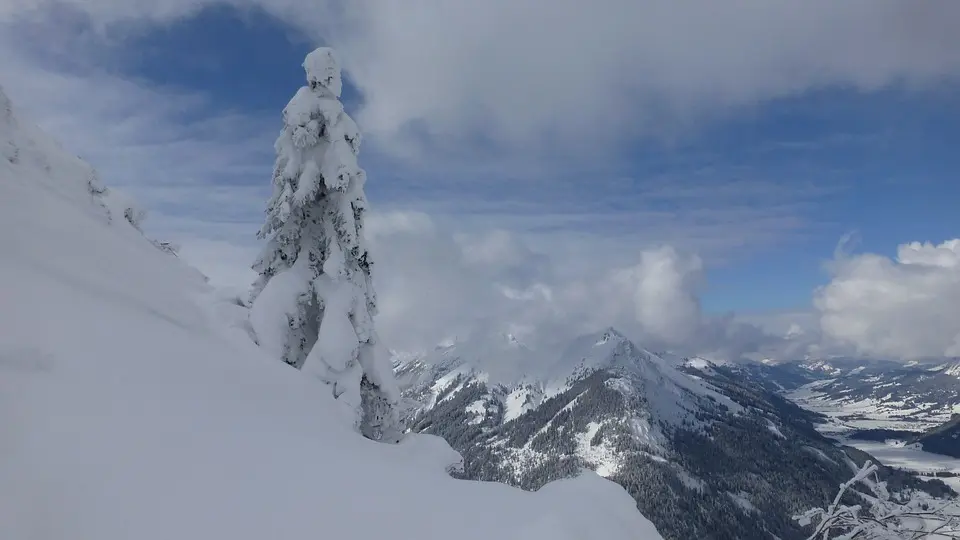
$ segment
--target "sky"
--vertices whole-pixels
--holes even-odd
[[[959,202],[960,39],[950,21],[960,20],[960,4],[944,1],[753,2],[578,0],[361,0],[350,2],[119,0],[40,2],[0,0],[0,84],[27,115],[98,169],[105,183],[131,193],[148,211],[147,234],[182,245],[181,255],[221,285],[244,288],[253,278],[251,271],[284,105],[303,82],[302,58],[317,45],[335,46],[345,70],[344,104],[365,133],[361,157],[373,210],[367,230],[377,256],[381,332],[396,348],[411,349],[480,330],[508,331],[536,343],[612,324],[652,346],[720,356],[829,354],[859,354],[899,359],[960,355],[960,285]]]

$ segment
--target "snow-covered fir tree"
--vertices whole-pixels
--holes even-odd
[[[7,160],[10,164],[17,164],[19,161],[19,149],[13,141],[5,136],[13,124],[13,118],[12,103],[5,94],[2,86],[0,86],[0,157]]]
[[[329,383],[336,398],[356,410],[358,426],[366,437],[383,440],[398,437],[396,406],[399,396],[387,355],[382,349],[372,320],[376,312],[376,297],[371,281],[371,259],[363,235],[364,215],[368,207],[363,185],[367,177],[356,161],[362,139],[357,126],[339,102],[342,86],[340,66],[332,48],[320,48],[308,54],[303,64],[308,84],[298,91],[283,111],[284,128],[275,144],[277,158],[273,175],[273,194],[266,209],[266,221],[258,236],[268,242],[253,267],[259,274],[251,295],[253,323],[261,343],[272,340],[283,361]],[[278,318],[285,319],[276,333],[267,328]],[[256,324],[267,317],[269,324]]]
[[[92,199],[101,207],[109,223],[114,223],[121,215],[127,223],[142,233],[142,225],[148,214],[134,201],[124,194],[103,185],[96,171],[91,169],[87,181],[87,190]]]

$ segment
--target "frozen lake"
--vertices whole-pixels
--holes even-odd
[[[882,464],[922,472],[948,471],[960,472],[960,459],[927,452],[910,447],[880,442],[853,440],[847,440],[843,443],[869,453],[877,458]]]

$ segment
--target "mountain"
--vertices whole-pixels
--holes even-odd
[[[828,360],[809,360],[773,365],[753,364],[742,367],[746,374],[759,384],[786,392],[791,399],[807,408],[830,415],[830,425],[826,429],[830,432],[841,434],[856,430],[882,429],[919,432],[949,420],[952,414],[960,411],[960,362],[954,361],[937,365],[920,363],[903,364],[894,362],[863,359],[832,359]]]
[[[739,374],[736,367],[717,364],[701,358],[684,359],[655,354],[638,346],[614,329],[575,338],[562,355],[543,358],[510,339],[493,338],[485,348],[471,342],[450,345],[398,362],[396,369],[407,399],[407,415],[412,431],[440,435],[463,455],[462,478],[507,482],[534,491],[548,481],[574,474],[582,468],[589,468],[625,487],[665,539],[755,538],[805,538],[790,516],[832,498],[837,486],[852,474],[845,449],[816,432],[811,422],[820,418]],[[902,473],[888,472],[908,484],[917,482]],[[484,350],[492,356],[476,359],[477,350]],[[495,377],[486,370],[491,365],[499,367]],[[513,381],[502,376],[510,371],[517,376]]]
[[[951,419],[943,424],[930,429],[925,432],[921,435],[909,441],[911,443],[919,444],[924,451],[960,458],[960,414],[955,414]]]
[[[364,440],[352,427],[352,411],[344,411],[321,383],[263,353],[246,334],[244,307],[221,299],[199,273],[146,239],[137,229],[138,215],[108,196],[90,167],[18,117],[0,90],[0,331],[0,537],[5,540],[94,538],[100,540],[195,538],[246,540],[275,538],[520,540],[660,539],[623,489],[590,473],[548,485],[534,495],[503,485],[457,481],[447,473],[461,458],[438,437],[412,435],[396,446]]]

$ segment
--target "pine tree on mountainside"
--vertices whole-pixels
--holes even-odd
[[[275,145],[277,157],[273,175],[273,194],[266,209],[267,219],[258,236],[268,242],[253,268],[259,273],[250,299],[255,310],[258,302],[272,302],[275,294],[268,294],[268,288],[284,289],[293,304],[285,309],[286,325],[282,360],[329,383],[336,398],[356,408],[359,427],[364,436],[375,439],[393,439],[398,432],[396,406],[399,396],[389,362],[381,347],[372,319],[376,312],[376,298],[371,279],[372,261],[363,237],[363,222],[368,203],[363,189],[366,175],[356,162],[362,135],[339,101],[342,85],[339,63],[332,49],[322,47],[308,54],[304,62],[308,85],[300,88],[283,111],[284,127]]]

